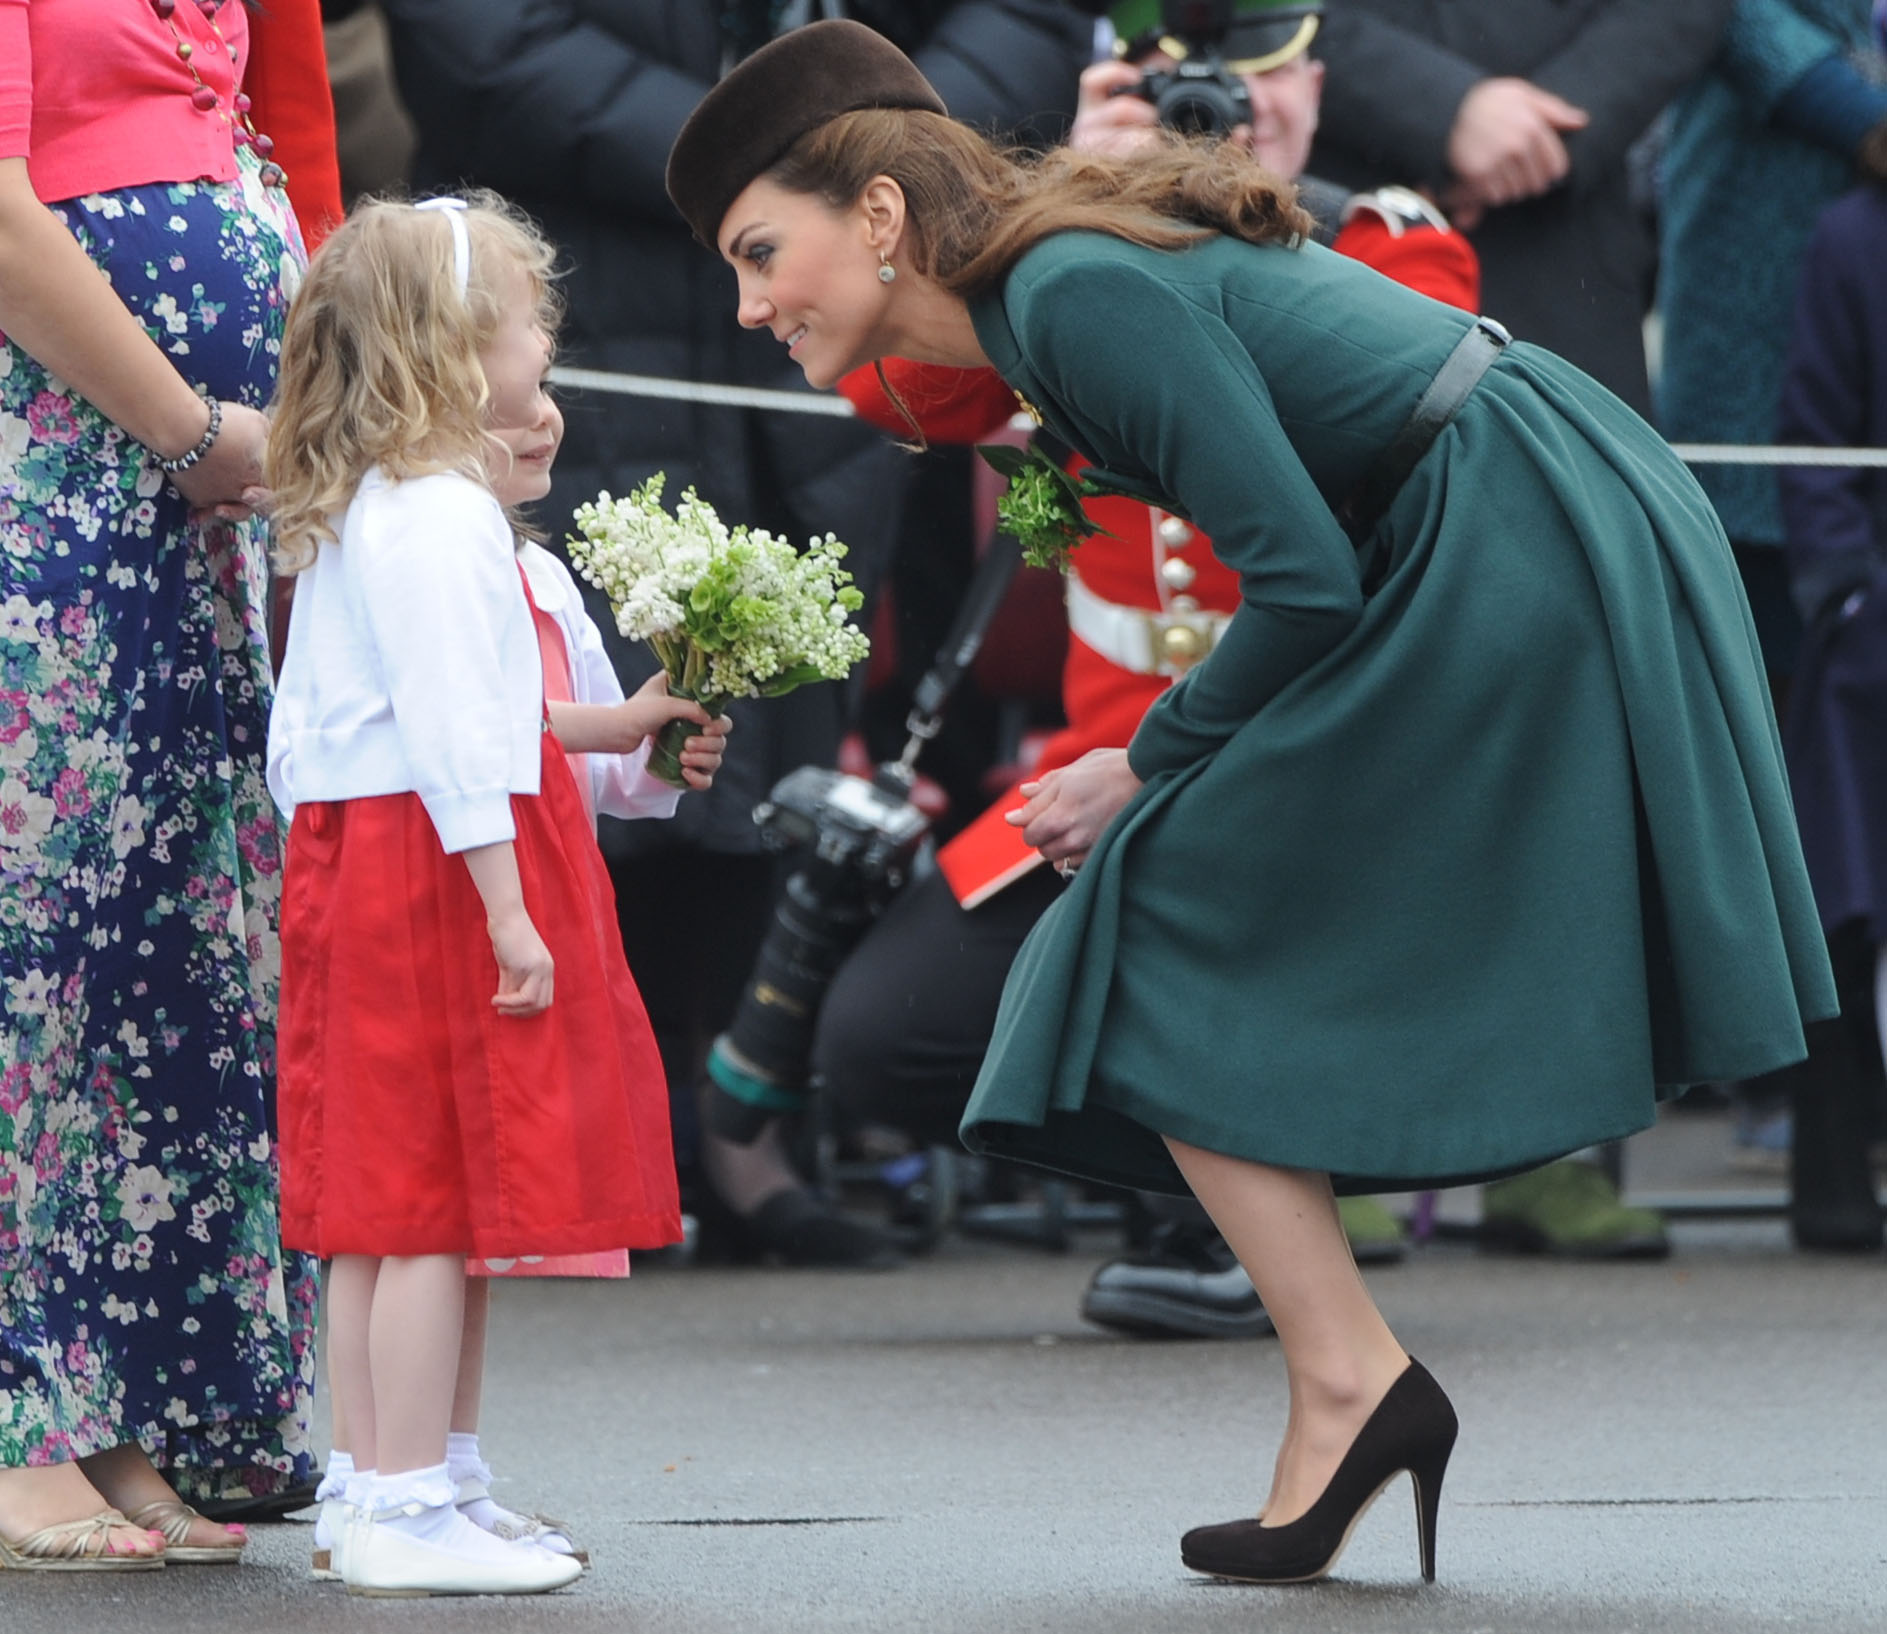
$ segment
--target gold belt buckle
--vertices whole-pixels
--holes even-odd
[[[1211,622],[1207,616],[1186,611],[1173,611],[1164,613],[1148,613],[1147,619],[1151,648],[1159,670],[1182,675],[1207,655],[1212,647]]]

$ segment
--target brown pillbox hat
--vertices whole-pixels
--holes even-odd
[[[768,43],[736,66],[700,102],[682,128],[668,158],[665,189],[701,242],[713,248],[725,213],[746,186],[783,156],[802,135],[840,114],[868,108],[905,108],[947,114],[941,98],[908,57],[875,30],[851,20],[828,20],[800,27]]]

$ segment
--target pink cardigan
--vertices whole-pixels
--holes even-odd
[[[176,37],[145,0],[0,0],[0,157],[25,157],[35,193],[45,203],[138,185],[203,179],[227,182],[236,175],[234,131],[226,116],[248,55],[247,13],[239,0],[226,0],[216,19],[234,60],[193,0],[178,0],[171,21],[194,49],[191,65],[218,97],[219,109],[201,111],[191,103],[196,80],[178,54]]]

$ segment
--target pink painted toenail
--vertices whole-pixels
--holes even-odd
[[[225,1526],[225,1530],[229,1533],[236,1536],[246,1537],[246,1527],[239,1523],[232,1523]]]

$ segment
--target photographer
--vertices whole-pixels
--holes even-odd
[[[904,890],[839,972],[821,1010],[813,1063],[842,1115],[897,1126],[926,1142],[951,1143],[992,1028],[1003,983],[1023,939],[1064,887],[1006,816],[1025,802],[1013,788],[941,850],[939,871]],[[1074,552],[1068,585],[1071,640],[1062,690],[1068,727],[1045,745],[1038,771],[1066,766],[1096,748],[1125,745],[1149,704],[1210,647],[1238,600],[1237,578],[1214,556],[1209,539],[1179,518],[1124,497],[1089,501],[1087,514],[1102,529]],[[1223,41],[1197,41],[1184,60],[1219,60],[1221,107],[1229,82],[1243,97],[1248,117],[1229,132],[1281,176],[1301,174],[1317,122],[1324,66],[1309,54],[1320,13],[1316,5],[1239,5]],[[1236,1335],[1270,1331],[1258,1299],[1203,1215],[1181,1213],[1158,1228],[1155,1265],[1104,1268],[1084,1308],[1089,1317],[1154,1331]],[[1407,193],[1353,195],[1307,180],[1303,192],[1332,247],[1440,300],[1472,311],[1479,295],[1474,252],[1421,199]],[[1159,44],[1158,7],[1145,3],[1114,8],[1123,44],[1138,60],[1100,62],[1084,72],[1071,145],[1098,152],[1129,153],[1160,120],[1154,101],[1139,92],[1182,60]],[[979,439],[1015,411],[1015,398],[993,371],[962,371],[886,362],[892,386],[933,438]],[[840,383],[867,418],[907,437],[911,428],[869,368]],[[1380,1207],[1359,1199],[1348,1206],[1358,1249],[1394,1250],[1398,1231]]]

